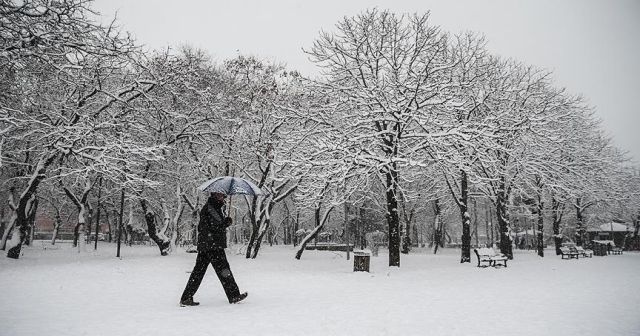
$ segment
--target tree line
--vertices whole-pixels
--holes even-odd
[[[185,47],[147,52],[114,24],[100,24],[90,2],[78,0],[48,1],[2,1],[0,5],[0,155],[2,238],[0,245],[10,258],[18,258],[23,244],[28,243],[37,212],[55,218],[58,228],[64,215],[73,215],[75,238],[81,251],[92,225],[107,222],[114,227],[139,221],[164,256],[172,252],[178,244],[194,240],[193,229],[204,196],[195,188],[206,179],[222,175],[242,176],[257,183],[269,196],[252,198],[232,196],[231,213],[236,220],[231,237],[247,235],[246,258],[257,258],[261,244],[277,224],[296,224],[288,233],[294,238],[300,221],[311,223],[312,229],[301,238],[297,259],[306,245],[328,227],[329,218],[345,218],[361,209],[357,218],[383,222],[388,239],[389,266],[400,266],[400,253],[415,240],[417,228],[431,217],[436,246],[444,240],[443,216],[457,212],[462,262],[470,262],[472,219],[479,212],[478,200],[494,213],[500,250],[512,259],[512,215],[524,212],[536,221],[538,252],[542,257],[544,223],[550,221],[558,247],[567,228],[575,235],[569,238],[582,245],[587,226],[601,219],[617,219],[635,223],[633,239],[637,240],[640,217],[638,170],[612,142],[585,99],[556,86],[549,71],[489,53],[484,37],[475,33],[451,34],[430,23],[429,14],[398,14],[381,10],[367,10],[339,21],[334,30],[320,33],[307,53],[322,75],[310,77],[254,56],[241,56],[216,63],[205,51]],[[566,219],[568,211],[576,217],[570,225]]]

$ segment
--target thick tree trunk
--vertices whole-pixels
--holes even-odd
[[[476,242],[475,246],[478,247],[479,247],[478,225],[478,211],[477,202],[476,198],[473,198],[474,212],[474,230],[475,242]]]
[[[536,231],[537,239],[537,252],[540,257],[544,257],[544,239],[543,235],[544,223],[543,209],[544,205],[542,199],[542,195],[538,193],[537,208],[537,233]]]
[[[22,246],[28,238],[30,220],[35,217],[35,206],[37,199],[34,192],[29,199],[24,202],[21,200],[16,210],[17,215],[16,218],[15,225],[11,240],[7,243],[7,257],[15,259],[18,259],[20,255]],[[24,210],[21,210],[22,202],[24,205]]]
[[[433,207],[434,207],[434,225],[433,254],[437,254],[438,248],[443,245],[443,225],[441,217],[441,208],[439,203],[439,199],[435,199]]]
[[[579,197],[576,201],[575,210],[576,208],[576,234],[575,232],[576,240],[575,238],[577,247],[578,246],[582,246],[583,244],[584,225],[583,214],[583,210],[584,210],[581,205],[581,200]]]
[[[259,230],[260,224],[257,212],[259,211],[258,203],[256,198],[254,196],[252,203],[250,214],[251,231],[246,251],[245,257],[250,260],[254,246],[259,235]]]
[[[113,228],[112,224],[112,220],[109,216],[109,212],[107,211],[105,211],[105,219],[107,223],[108,229],[108,242],[111,243],[113,242],[113,234],[112,230]],[[115,217],[115,216],[116,215],[112,216]],[[115,211],[114,212],[115,214]]]
[[[101,203],[102,183],[102,177],[100,177],[98,189],[98,190],[97,211],[94,241],[94,250],[97,250],[99,231],[100,222],[101,208]]]
[[[55,244],[59,230],[62,224],[62,219],[59,212],[57,212],[55,216],[55,221],[54,228],[51,241],[51,245],[55,245]]]
[[[44,180],[46,171],[48,167],[54,160],[57,156],[57,151],[52,151],[39,160],[33,172],[26,188],[20,196],[15,213],[16,219],[14,227],[14,230],[17,229],[11,242],[11,246],[7,246],[7,257],[15,259],[19,258],[21,252],[21,248],[25,238],[29,223],[27,211],[29,211],[32,202],[35,197],[39,184]]]
[[[564,209],[564,204],[556,200],[556,198],[552,198],[552,210],[553,230],[556,255],[562,255],[560,247],[562,246],[563,239],[562,235],[560,231],[560,226]]]
[[[29,224],[28,235],[27,239],[25,243],[27,246],[31,246],[32,242],[34,238],[36,227],[36,214],[38,207],[39,201],[37,197],[35,197],[32,204],[31,208],[29,212],[28,219]]]
[[[496,210],[497,217],[500,236],[499,246],[501,253],[505,254],[510,260],[513,259],[512,243],[511,238],[509,235],[509,215],[507,207],[508,203],[508,196],[507,192],[505,188],[506,187],[504,177],[501,177],[500,187],[497,193]]]
[[[14,209],[11,216],[4,229],[4,230],[1,241],[0,242],[0,250],[5,250],[7,244],[7,240],[12,231],[14,230],[17,219],[17,213]]]
[[[268,202],[264,203],[263,201],[260,205],[261,211],[262,214],[262,208],[266,207],[264,217],[261,216],[258,227],[259,227],[256,240],[254,242],[253,250],[250,257],[254,259],[257,257],[264,235],[269,232],[270,226],[270,217],[276,202],[271,198]]]
[[[74,229],[74,246],[78,247],[78,252],[82,252],[86,251],[86,243],[85,239],[86,235],[85,211],[85,207],[86,206],[82,205],[78,215],[78,222]]]
[[[246,251],[245,256],[248,259],[250,259],[252,254],[253,249],[259,235],[259,229],[256,224],[252,224],[251,227],[251,231]]]
[[[165,256],[169,254],[170,247],[170,243],[169,239],[164,236],[164,234],[159,235],[157,230],[156,223],[156,217],[154,212],[148,207],[145,199],[141,199],[140,203],[144,213],[145,213],[145,221],[147,225],[147,231],[150,237],[157,245],[159,249],[162,256]]]
[[[387,169],[391,169],[386,172],[386,194],[387,210],[386,217],[388,225],[389,249],[389,266],[393,266],[400,267],[400,241],[399,226],[398,203],[397,197],[398,181],[398,172],[394,164]]]
[[[471,260],[470,250],[471,240],[470,226],[471,220],[469,212],[468,201],[468,180],[466,172],[463,170],[461,170],[461,193],[460,198],[458,204],[460,210],[462,222],[462,240],[461,263],[470,262]]]
[[[415,209],[411,209],[407,214],[406,202],[403,200],[401,200],[403,219],[403,223],[401,235],[401,254],[407,254],[410,252],[412,244],[412,224],[415,213]],[[366,232],[365,235],[365,239],[362,240],[366,242]]]
[[[297,246],[298,244],[297,238],[297,234],[296,234],[299,229],[299,224],[300,214],[299,209],[296,214],[296,218],[293,224],[294,224],[292,235],[293,246]]]
[[[251,256],[252,259],[255,259],[257,256],[264,236],[269,230],[270,225],[270,221],[269,219],[265,219],[260,229],[256,240],[254,246]]]

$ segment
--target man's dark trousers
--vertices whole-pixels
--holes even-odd
[[[239,290],[229,266],[224,249],[220,248],[215,248],[210,250],[199,252],[197,255],[196,263],[188,281],[187,285],[182,295],[181,300],[186,300],[193,297],[197,291],[207,270],[209,264],[212,265],[223,287],[227,297],[230,302],[234,298],[238,297],[240,294]]]

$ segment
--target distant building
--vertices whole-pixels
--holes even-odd
[[[627,236],[628,235],[633,233],[633,228],[625,224],[613,222],[607,223],[594,228],[587,229],[587,233],[590,240],[612,240],[617,247],[623,247]]]

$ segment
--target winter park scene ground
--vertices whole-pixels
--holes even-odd
[[[637,96],[640,91],[640,2],[635,0],[348,0],[299,1],[111,0],[0,0],[0,336],[257,335],[483,335],[640,336],[640,119]]]
[[[402,268],[389,269],[386,252],[371,258],[370,272],[353,272],[353,261],[346,260],[346,252],[306,251],[301,261],[293,258],[295,250],[289,246],[265,247],[259,259],[246,259],[232,246],[228,251],[231,267],[241,288],[249,292],[249,297],[237,305],[228,304],[213,271],[209,270],[196,297],[202,304],[197,307],[178,307],[178,300],[196,255],[180,251],[169,257],[161,257],[155,248],[144,246],[123,247],[121,259],[115,258],[115,245],[101,245],[98,251],[81,254],[63,242],[57,250],[43,250],[39,243],[26,250],[20,260],[0,258],[0,280],[4,293],[0,309],[3,335],[232,335],[640,335],[640,321],[638,314],[640,271],[640,254],[635,252],[599,257],[563,260],[558,256],[541,259],[532,251],[518,251],[506,268],[478,268],[475,263],[459,264],[457,249],[444,249],[437,256],[422,250],[402,257]]]

